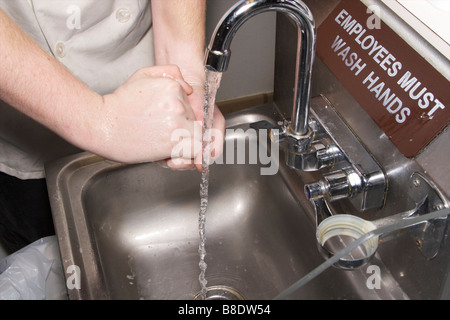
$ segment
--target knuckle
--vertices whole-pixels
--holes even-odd
[[[142,77],[146,77],[148,72],[148,70],[144,68],[140,69],[138,69],[133,75],[133,77],[137,77],[141,78]]]
[[[168,65],[168,69],[178,75],[178,74],[182,73],[181,72],[180,68],[176,65],[172,64],[173,65]]]
[[[184,116],[188,119],[187,102],[185,102],[181,96],[176,94],[177,95],[172,95],[167,99],[165,104],[166,112],[170,113],[173,116],[180,117]]]
[[[169,93],[176,94],[178,95],[179,94],[182,92],[182,88],[180,84],[176,81],[171,79],[167,79],[166,88]]]
[[[185,129],[184,128],[182,121],[180,121],[179,117],[171,117],[166,123],[168,131],[172,133],[173,134],[181,134],[181,136],[184,136],[185,132],[181,130]]]

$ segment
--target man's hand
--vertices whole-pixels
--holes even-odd
[[[181,145],[186,152],[177,155],[187,164],[192,164],[195,156],[201,153],[201,124],[197,122],[188,97],[193,94],[193,88],[184,81],[179,69],[175,66],[159,66],[142,69],[137,72],[112,94],[104,96],[104,106],[98,119],[100,123],[98,127],[103,131],[104,140],[98,144],[100,149],[96,152],[110,159],[122,162],[140,162],[166,160],[172,157],[174,148]]]
[[[205,71],[203,61],[205,49],[205,24],[206,4],[206,0],[192,0],[188,1],[170,0],[152,0],[153,27],[155,48],[155,59],[157,65],[165,65],[170,64],[177,65],[180,69],[184,79],[188,83],[193,87],[194,93],[188,96],[188,100],[194,112],[196,121],[203,122]],[[218,157],[222,152],[224,140],[225,124],[225,120],[219,109],[215,106],[214,117],[214,124],[213,129],[216,134],[212,150],[213,152],[212,157]],[[168,161],[169,167],[179,169],[190,165],[178,162]],[[199,156],[195,158],[195,165],[199,171],[201,168],[201,152]]]
[[[112,94],[103,97],[90,89],[54,58],[47,54],[0,9],[0,38],[2,45],[0,52],[0,98],[28,116],[47,127],[74,145],[82,149],[119,162],[135,163],[171,159],[174,146],[182,143],[189,152],[177,155],[192,162],[201,153],[199,147],[202,136],[200,123],[203,117],[203,90],[204,72],[199,50],[190,50],[191,40],[181,45],[171,38],[166,38],[178,49],[163,45],[157,52],[160,67],[151,67],[140,70]],[[178,130],[183,130],[191,135],[178,141],[172,141],[172,134]],[[224,119],[217,109],[215,127],[224,130]],[[172,52],[167,56],[167,63],[161,63],[164,52]],[[155,0],[155,4],[166,5],[170,1]],[[195,60],[183,52],[195,52]],[[185,1],[175,1],[174,4],[186,4]],[[168,64],[177,64],[182,70],[172,66]],[[196,47],[202,41],[194,41]]]

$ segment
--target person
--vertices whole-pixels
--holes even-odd
[[[201,129],[198,125],[203,115],[205,73],[203,63],[205,39],[206,0],[115,0],[107,1],[65,0],[0,0],[0,152],[0,235],[13,252],[40,238],[54,233],[45,181],[44,164],[49,161],[84,150],[114,161],[129,163],[164,161],[168,167],[176,170],[199,167],[201,154],[198,148],[180,156],[184,161],[172,157],[172,150],[177,141],[171,141],[171,135],[177,130],[187,130],[186,143],[192,146],[198,145]],[[224,133],[225,123],[223,115],[215,107],[214,128]],[[214,152],[220,154],[223,141],[215,141]]]

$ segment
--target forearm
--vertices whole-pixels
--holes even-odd
[[[0,98],[32,118],[46,126],[74,145],[112,160],[130,163],[164,160],[173,157],[181,157],[189,160],[202,151],[194,149],[202,143],[193,141],[201,136],[201,129],[196,125],[194,112],[187,98],[193,95],[193,88],[185,82],[179,69],[173,66],[158,66],[146,68],[137,71],[123,84],[112,93],[102,97],[90,89],[69,72],[64,66],[44,51],[31,39],[0,9],[0,43],[2,47],[0,54]],[[172,150],[179,140],[173,141],[171,136],[178,132],[189,133],[182,141],[185,145],[194,146],[192,151],[180,154],[173,154]]]
[[[186,81],[194,85],[203,85],[204,78],[203,57],[204,59],[206,0],[153,0],[152,5],[156,64],[160,65],[175,64],[179,66]]]
[[[0,98],[25,114],[49,128],[70,142],[82,148],[88,147],[84,142],[89,141],[93,128],[89,128],[89,115],[82,111],[91,108],[99,108],[102,103],[102,97],[91,90],[75,77],[61,64],[43,50],[27,35],[0,8],[0,41],[2,49],[0,53]],[[83,109],[77,107],[83,105]]]
[[[152,0],[152,12],[155,49],[155,57],[156,63],[161,65],[168,64],[174,64],[179,66],[185,80],[193,86],[195,93],[189,96],[189,102],[193,109],[197,121],[202,121],[204,115],[203,111],[204,105],[204,85],[206,76],[204,67],[205,35],[206,0]],[[214,112],[214,128],[224,136],[225,126],[225,120],[219,109],[215,107]],[[216,138],[213,148],[216,157],[222,153],[223,143],[223,139]],[[201,163],[197,162],[197,168],[201,171]]]

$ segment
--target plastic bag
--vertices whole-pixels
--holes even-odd
[[[58,300],[67,299],[67,292],[56,236],[50,236],[36,241],[20,250],[0,260],[0,299],[5,300]]]

